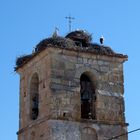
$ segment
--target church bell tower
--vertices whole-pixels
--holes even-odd
[[[17,60],[15,69],[20,76],[20,106],[19,123],[18,140],[128,140],[127,135],[124,135],[120,137],[116,137],[116,136],[127,133],[127,123],[125,122],[124,92],[123,63],[128,60],[126,55],[116,53],[108,46],[101,45],[93,42],[90,34],[81,30],[71,32],[63,38],[57,35],[43,40],[38,44],[37,44],[33,53],[29,55],[21,56]]]

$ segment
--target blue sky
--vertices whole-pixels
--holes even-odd
[[[139,40],[140,40],[140,0],[66,0],[23,0],[0,0],[0,48],[1,52],[0,57],[0,67],[1,65],[0,73],[0,82],[1,86],[0,103],[1,108],[0,113],[0,126],[1,140],[17,140],[16,132],[18,131],[19,87],[19,76],[14,71],[15,61],[17,57],[23,54],[27,54],[31,53],[36,44],[41,40],[50,36],[53,32],[56,25],[59,29],[59,34],[63,36],[68,33],[68,21],[64,18],[70,14],[76,18],[72,23],[72,29],[84,29],[93,34],[93,42],[99,42],[99,37],[104,34],[105,40],[105,44],[111,46],[114,51],[129,55],[128,61],[124,64],[125,88],[125,96],[126,113],[126,120],[129,124],[129,131],[140,127],[140,94],[139,90],[140,84],[140,78],[139,74],[140,64],[139,58],[140,50]],[[129,135],[129,140],[140,140],[140,131]]]

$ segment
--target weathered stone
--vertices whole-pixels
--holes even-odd
[[[114,136],[127,132],[125,124],[125,115],[124,102],[122,94],[124,93],[123,64],[124,58],[120,58],[113,56],[109,56],[100,54],[84,52],[80,52],[76,50],[70,50],[63,48],[56,47],[52,46],[37,54],[31,60],[18,70],[21,76],[20,83],[20,126],[18,134],[18,139],[21,140],[79,140],[99,140],[108,139]],[[39,78],[39,114],[36,120],[31,119],[31,93],[30,83],[32,76],[35,72]],[[82,118],[83,104],[85,108],[85,115],[88,111],[88,118]],[[88,100],[85,105],[82,99],[83,98],[87,98],[87,92],[89,95]],[[119,140],[127,140],[126,136],[119,138]],[[33,85],[36,85],[36,81],[34,81]],[[82,95],[86,92],[85,96]],[[84,79],[82,76],[85,75]],[[83,78],[84,80],[80,80]]]
[[[100,71],[105,73],[109,72],[109,67],[104,65],[102,66],[100,66]]]
[[[80,64],[83,63],[83,58],[81,57],[76,58],[78,59],[78,63]]]
[[[104,61],[99,60],[98,63],[98,65],[102,65],[100,66],[104,65]]]
[[[83,62],[84,64],[88,63],[88,59],[87,58],[83,58]]]
[[[54,69],[52,69],[51,73],[52,77],[54,77],[59,78],[64,77],[64,70]]]
[[[66,70],[70,69],[71,70],[75,69],[75,64],[73,63],[68,62],[66,63],[65,64],[65,68]]]
[[[65,77],[64,78],[68,80],[71,80],[71,82],[73,78],[74,80],[75,75],[75,71],[73,70],[65,70]]]

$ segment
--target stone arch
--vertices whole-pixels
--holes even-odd
[[[85,71],[87,72],[82,73],[80,77],[80,88],[81,104],[81,118],[86,119],[96,119],[96,93],[95,94],[96,86],[96,80],[94,76],[91,72],[89,72]]]
[[[81,134],[81,140],[98,140],[98,138],[97,133],[95,129],[88,127],[86,127],[82,129]]]
[[[86,73],[90,78],[90,79],[94,84],[95,88],[99,87],[98,86],[98,81],[97,83],[99,75],[99,74],[97,70],[89,67],[83,66],[85,67],[80,67],[80,68],[76,70],[75,77],[76,79],[80,79],[80,76],[84,73]]]
[[[34,73],[31,78],[30,83],[30,116],[32,120],[36,120],[39,114],[39,77],[37,73]]]

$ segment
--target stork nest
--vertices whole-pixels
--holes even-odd
[[[53,37],[42,40],[36,47],[35,50],[35,52],[41,51],[47,47],[51,46],[49,45],[54,46],[60,46],[66,48],[71,48],[76,47],[75,42],[74,43],[71,39],[58,36],[57,37]]]
[[[57,36],[53,36],[53,37],[42,40],[39,44],[37,44],[33,53],[29,55],[24,55],[17,58],[16,62],[16,66],[15,70],[19,67],[23,65],[40,52],[47,48],[47,47],[62,48],[68,49],[71,50],[84,52],[88,52],[96,54],[105,55],[115,56],[122,57],[128,57],[123,55],[115,53],[111,48],[106,46],[100,45],[96,43],[91,43],[92,38],[90,34],[86,32],[82,31],[75,31],[70,33],[64,37]]]

